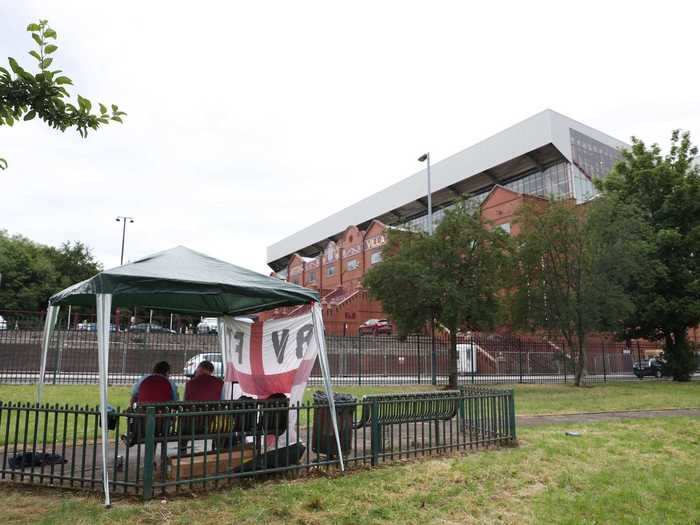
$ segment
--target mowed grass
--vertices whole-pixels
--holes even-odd
[[[628,410],[644,410],[678,408],[700,408],[700,381],[680,383],[647,379],[648,380],[600,384],[578,388],[570,384],[534,385],[495,385],[496,388],[515,388],[516,410],[517,415],[535,415]],[[44,392],[44,402],[52,404],[86,405],[95,406],[99,401],[98,387],[94,385],[64,385],[56,386],[46,385]],[[365,394],[430,391],[437,389],[428,385],[410,385],[382,387],[360,386],[339,386],[336,391],[349,393],[359,398]],[[35,400],[35,387],[31,385],[0,385],[0,401],[31,402]],[[130,387],[112,386],[109,390],[109,401],[113,406],[126,407],[130,396]],[[322,387],[311,387],[306,389],[305,400],[311,401],[313,392]],[[184,391],[181,385],[180,394]]]
[[[458,456],[420,460],[404,465],[390,465],[333,478],[321,477],[303,480],[266,482],[194,496],[181,496],[173,500],[156,499],[145,504],[134,500],[117,500],[111,510],[103,510],[99,496],[0,485],[0,497],[7,502],[2,515],[7,523],[82,524],[102,523],[245,524],[347,524],[404,523],[408,524],[495,523],[647,524],[668,523],[700,523],[700,418],[669,417],[652,420],[597,423],[572,427],[548,426],[522,429],[519,446]],[[581,437],[565,436],[567,429],[580,431]]]

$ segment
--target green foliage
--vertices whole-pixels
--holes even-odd
[[[45,308],[49,297],[55,293],[77,282],[92,276],[101,270],[101,264],[96,261],[89,248],[80,242],[71,243],[66,242],[59,248],[41,245],[19,235],[8,236],[6,232],[0,230],[0,273],[2,277],[0,284],[0,309],[37,311]]]
[[[62,131],[74,127],[83,138],[87,137],[89,130],[95,130],[111,121],[122,122],[122,117],[127,115],[115,105],[111,106],[111,114],[106,111],[106,107],[100,103],[101,112],[93,114],[91,102],[78,94],[78,106],[70,102],[70,95],[64,86],[73,84],[69,77],[59,75],[62,71],[49,69],[53,62],[52,54],[59,48],[51,41],[56,41],[57,33],[49,27],[46,19],[37,23],[28,24],[27,28],[37,46],[37,50],[32,50],[28,52],[37,62],[38,72],[32,74],[25,69],[13,58],[8,58],[10,70],[0,66],[0,125],[12,126],[20,120],[29,121],[37,116],[53,128]],[[7,169],[7,162],[0,157],[0,169]]]
[[[625,318],[624,333],[627,337],[642,337],[664,341],[666,355],[675,380],[688,380],[695,366],[691,345],[687,342],[687,329],[700,323],[700,264],[698,257],[700,250],[700,167],[693,162],[699,151],[692,143],[689,134],[673,131],[669,153],[664,156],[658,144],[648,147],[640,140],[634,137],[632,148],[623,153],[623,160],[617,164],[607,178],[598,182],[598,186],[605,196],[633,204],[639,209],[640,215],[652,233],[649,239],[651,250],[644,279],[630,282],[627,291],[635,304],[635,315]]]
[[[634,305],[626,293],[626,287],[633,280],[643,278],[643,262],[647,254],[649,233],[633,207],[610,198],[600,198],[584,206],[577,206],[573,200],[556,200],[540,205],[526,203],[519,212],[517,220],[522,232],[515,238],[511,279],[510,314],[514,325],[532,330],[543,330],[560,334],[566,341],[570,352],[576,359],[576,384],[580,385],[586,373],[585,338],[591,331],[619,329],[623,319],[634,313]]]
[[[384,260],[365,275],[364,282],[372,296],[382,301],[385,311],[396,321],[401,333],[421,330],[433,320],[450,330],[451,336],[450,382],[456,385],[456,333],[458,329],[485,329],[494,325],[498,311],[498,293],[507,237],[499,228],[492,232],[482,224],[479,215],[468,210],[462,205],[448,212],[432,237],[422,233],[397,230],[390,231],[388,243],[383,251]]]

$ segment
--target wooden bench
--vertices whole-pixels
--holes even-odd
[[[268,400],[242,399],[229,401],[195,402],[183,401],[179,402],[149,403],[137,405],[130,413],[146,415],[148,409],[152,408],[156,415],[155,439],[157,443],[182,442],[213,439],[222,442],[227,438],[237,436],[282,435],[287,429],[289,400],[279,398]],[[145,417],[130,417],[127,432],[121,438],[128,447],[145,443]]]

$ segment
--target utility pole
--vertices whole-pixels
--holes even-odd
[[[126,216],[119,216],[116,218],[116,222],[122,222],[123,226],[121,246],[121,250],[120,265],[124,265],[124,253],[125,243],[126,227],[127,221],[132,224],[135,218]]]

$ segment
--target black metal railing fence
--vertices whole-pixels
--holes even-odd
[[[403,337],[385,334],[373,335],[326,335],[327,352],[334,383],[340,385],[447,384],[450,358],[449,334],[439,332],[433,336],[416,334]],[[574,357],[564,342],[555,337],[518,336],[480,333],[459,335],[457,369],[459,384],[496,383],[525,383],[572,382],[575,370]],[[154,363],[165,359],[170,363],[174,380],[181,382],[192,372],[191,361],[213,360],[218,374],[223,373],[216,333],[188,333],[130,331],[115,326],[110,337],[109,381],[113,384],[130,384],[151,370]],[[50,344],[45,382],[55,384],[96,383],[98,374],[96,334],[87,323],[72,324],[69,330],[60,318]],[[0,327],[0,383],[29,383],[37,381],[40,364],[43,321],[37,316],[13,317],[4,313],[6,328]],[[662,350],[659,344],[635,340],[631,345],[602,338],[591,338],[587,345],[587,382],[598,382],[633,378],[633,363]],[[320,383],[320,369],[316,364],[311,375],[311,384]]]
[[[110,491],[114,494],[140,495],[147,499],[155,495],[214,488],[245,478],[284,474],[297,476],[323,469],[337,469],[340,464],[327,405],[306,403],[292,406],[247,400],[213,403],[209,406],[188,406],[184,403],[145,406],[142,410],[111,411],[107,464]],[[517,439],[513,391],[467,387],[460,391],[382,397],[368,396],[356,402],[336,406],[344,463],[349,470],[362,465],[369,466],[428,455],[456,452],[512,443]],[[99,410],[89,407],[6,403],[0,403],[0,480],[93,490],[102,490],[102,453]]]

